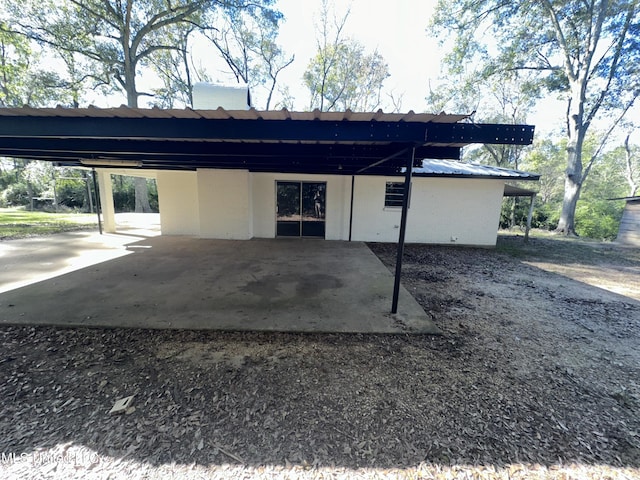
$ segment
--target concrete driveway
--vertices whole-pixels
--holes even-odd
[[[394,277],[364,243],[290,239],[231,241],[169,236],[158,236],[156,232],[135,231],[123,234],[71,233],[31,239],[0,242],[0,323],[76,326],[322,332],[409,333],[439,333],[435,325],[406,290],[401,289],[399,315],[389,315]]]

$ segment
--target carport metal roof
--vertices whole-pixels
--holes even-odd
[[[508,184],[505,184],[504,189],[504,197],[531,197],[536,196],[537,192],[533,190],[526,189],[516,186]],[[535,178],[536,180],[540,177],[537,175],[538,178]],[[521,180],[522,178],[517,179]]]
[[[298,173],[353,174],[358,173],[388,175],[400,173],[406,162],[399,154],[408,148],[415,148],[414,167],[422,167],[422,159],[460,159],[460,148],[473,143],[526,145],[533,141],[534,126],[461,123],[468,116],[460,115],[406,113],[307,112],[240,110],[145,109],[124,107],[103,109],[92,107],[79,109],[57,108],[23,108],[0,108],[0,156],[6,156],[51,161],[70,166],[133,167],[149,169],[193,170],[199,168],[236,168],[254,171],[273,171]]]
[[[307,112],[240,110],[171,110],[128,108],[38,109],[24,108],[0,108],[0,156],[42,160],[70,166],[135,167],[146,169],[194,170],[200,168],[230,168],[261,172],[270,172],[354,175],[358,174],[405,175],[404,191],[391,313],[397,313],[410,184],[414,167],[423,168],[423,159],[460,160],[460,148],[473,143],[529,145],[533,142],[534,126],[520,125],[459,123],[469,117],[464,115],[407,114],[339,112]]]

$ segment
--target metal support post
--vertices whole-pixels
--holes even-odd
[[[395,273],[395,277],[393,297],[391,313],[396,315],[398,308],[398,304],[402,266],[407,220],[412,173],[414,159],[415,147],[408,151],[404,186],[404,190],[402,210],[399,237],[397,249],[397,255]]]
[[[103,234],[101,217],[100,213],[101,209],[101,205],[98,193],[98,187],[95,168],[92,169],[92,174],[94,186],[95,203],[98,222],[99,232],[101,236]]]
[[[351,177],[351,190],[350,207],[349,228],[349,235],[348,239],[350,243],[352,240],[352,233],[353,219],[354,197],[355,176],[353,174]]]

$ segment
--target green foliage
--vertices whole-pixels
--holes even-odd
[[[67,177],[57,180],[56,187],[56,194],[60,205],[76,210],[83,210],[88,211],[87,198],[88,193],[85,179],[80,177],[74,178]]]
[[[57,74],[51,71],[43,69],[40,63],[40,55],[30,40],[19,34],[9,30],[8,25],[0,20],[0,107],[21,107],[26,104],[35,107],[47,105],[53,102],[63,103],[67,96],[61,85],[61,81]]]
[[[625,178],[626,157],[624,148],[620,147],[604,155],[600,155],[595,162],[592,172],[583,185],[580,200],[576,209],[576,233],[585,237],[608,240],[615,239],[624,204],[609,200],[625,196],[628,188]],[[523,169],[542,174],[538,186],[539,190],[532,219],[532,227],[547,230],[554,230],[559,222],[563,196],[563,156],[567,141],[564,139],[556,143],[550,139],[544,139],[536,142],[533,150],[523,159]],[[585,142],[585,151],[589,156],[595,150],[599,135],[595,132]],[[519,213],[516,218],[521,221],[523,213]]]
[[[566,140],[555,141],[550,138],[545,138],[534,141],[534,149],[529,151],[523,160],[521,165],[522,169],[540,174],[540,179],[536,186],[538,190],[537,202],[541,204],[546,204],[559,208],[562,202],[564,185],[563,180],[565,164],[566,148]]]
[[[16,177],[15,173],[11,170],[0,170],[0,192],[7,188],[10,185],[16,181]]]
[[[614,240],[617,235],[618,229],[624,206],[623,202],[615,202],[605,199],[595,200],[583,201],[576,207],[576,231],[578,235],[590,238],[602,240]]]
[[[0,207],[23,206],[28,205],[30,201],[29,189],[26,182],[18,182],[10,185],[3,190],[0,194]]]
[[[55,193],[53,191],[54,185],[53,181],[56,175],[56,169],[51,162],[37,161],[32,161],[27,163],[22,172],[22,176],[27,183],[32,186],[32,187],[37,194],[53,198]]]
[[[609,200],[626,196],[627,186],[625,179],[625,160],[624,149],[618,148],[598,158],[592,173],[584,184],[581,199],[576,209],[576,231],[579,235],[597,239],[608,240],[615,239],[624,207],[624,202]]]
[[[114,206],[116,212],[135,212],[135,177],[130,177],[118,175],[112,175],[112,183]],[[149,203],[153,212],[158,212],[158,195],[156,182],[152,179],[147,179],[146,181],[149,194]]]
[[[530,197],[517,197],[513,198],[505,199],[502,206],[500,220],[500,228],[505,229],[516,227],[525,228],[530,206]],[[534,208],[531,221],[531,227],[543,230],[552,230],[556,228],[559,219],[560,207],[558,203],[553,204],[545,203],[541,203],[536,199],[534,202]],[[529,184],[528,187],[533,187]]]
[[[353,40],[345,40],[339,44],[329,45],[319,50],[316,55],[310,62],[303,76],[304,82],[311,94],[310,110],[316,108],[325,111],[333,110],[342,111],[349,109],[356,111],[373,111],[379,107],[381,99],[381,92],[384,80],[389,76],[388,66],[383,57],[376,51],[370,53],[366,52],[363,45]]]
[[[336,16],[336,12],[328,0],[323,0],[319,14],[320,17],[316,25],[317,35],[317,51],[309,63],[303,75],[303,80],[310,93],[309,110],[318,109],[322,111],[344,111],[348,109],[355,111],[374,111],[380,106],[383,82],[389,75],[388,66],[383,57],[376,51],[370,53],[365,51],[364,46],[355,40],[343,37],[342,32],[349,16],[349,10],[340,18]]]
[[[538,80],[551,91],[568,92],[571,79],[576,76],[581,68],[591,68],[592,76],[588,80],[588,102],[595,101],[602,92],[602,86],[598,80],[607,78],[612,71],[615,80],[605,93],[608,98],[626,95],[622,86],[632,87],[639,85],[637,59],[640,54],[637,48],[640,34],[636,27],[630,29],[626,19],[631,18],[631,25],[637,24],[640,13],[637,2],[617,1],[580,2],[573,0],[553,0],[542,2],[535,0],[523,0],[515,2],[503,2],[499,0],[440,0],[431,23],[432,31],[441,38],[442,43],[453,41],[451,49],[445,60],[451,74],[459,74],[470,65],[475,65],[474,71],[484,77],[507,74],[519,70],[538,73]],[[586,64],[589,55],[596,55],[591,64]]]
[[[556,228],[560,217],[560,205],[556,204],[535,204],[537,205],[534,209],[531,226],[534,228],[538,228],[544,230],[552,230]]]
[[[192,93],[194,81],[209,81],[206,73],[194,65],[189,52],[190,38],[196,28],[192,25],[176,25],[167,31],[167,39],[170,45],[174,45],[175,50],[159,50],[150,57],[151,64],[162,82],[162,86],[154,89],[154,106],[161,108],[175,108],[193,105]]]
[[[37,210],[48,209],[56,210],[59,208],[64,209],[80,210],[89,212],[89,204],[86,173],[74,169],[55,167],[50,163],[37,161],[16,161],[14,167],[6,170],[0,174],[0,206],[4,207],[15,206],[28,206]]]
[[[516,226],[525,227],[526,225],[529,209],[530,201],[529,197],[514,197],[510,198],[505,198],[503,202],[500,217],[500,228],[507,229]]]

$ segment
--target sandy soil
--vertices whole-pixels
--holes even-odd
[[[443,331],[443,336],[321,335],[5,327],[0,328],[0,396],[3,400],[0,422],[1,478],[631,478],[640,478],[640,251],[610,245],[554,239],[535,239],[526,247],[521,238],[502,237],[496,250],[418,246],[407,246],[403,282]],[[135,394],[132,406],[122,415],[108,414],[116,399]],[[394,260],[394,246],[377,244],[370,246],[390,267]]]

